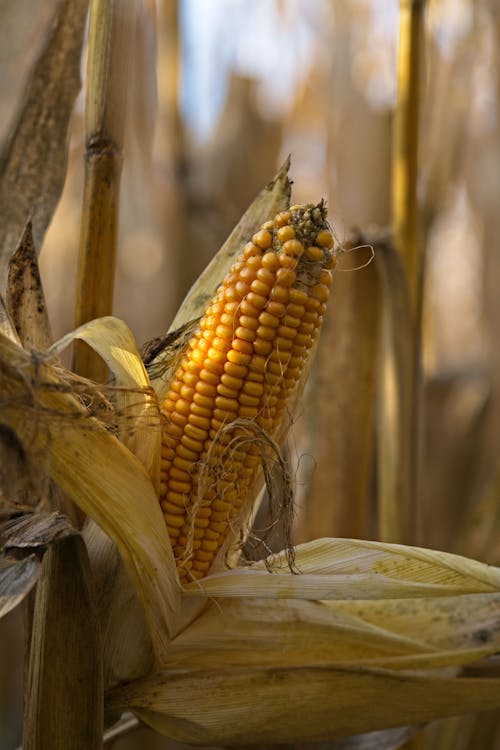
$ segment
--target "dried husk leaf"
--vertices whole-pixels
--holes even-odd
[[[39,577],[41,564],[36,555],[32,554],[21,560],[0,556],[0,619],[20,604],[36,583]]]
[[[70,536],[52,546],[45,555],[42,565],[42,575],[38,585],[34,612],[26,702],[23,746],[26,750],[59,749],[71,747],[101,748],[103,725],[103,688],[100,634],[88,561],[84,543],[79,536]]]
[[[500,648],[500,638],[496,626],[500,604],[500,594],[398,600],[322,602],[241,598],[215,602],[172,641],[165,669],[215,669],[222,664],[226,667],[326,667],[353,668],[378,667],[396,670],[412,669],[425,670],[459,666],[486,657]]]
[[[11,552],[15,550],[18,555],[22,550],[43,552],[50,544],[68,536],[79,534],[65,515],[55,512],[50,513],[36,512],[13,518],[0,526],[0,545],[3,549]]]
[[[295,547],[295,564],[302,575],[290,575],[285,553],[280,553],[266,562],[272,566],[274,575],[269,575],[265,560],[250,567],[212,575],[195,584],[186,585],[186,597],[226,597],[243,596],[292,598],[316,600],[327,599],[389,599],[455,595],[474,593],[497,593],[500,589],[500,569],[457,555],[422,548],[361,540],[337,539],[321,539]]]
[[[171,548],[155,490],[141,462],[120,442],[94,418],[88,416],[74,397],[67,392],[67,386],[56,374],[56,370],[49,365],[34,363],[31,356],[0,335],[0,378],[9,384],[9,394],[2,406],[2,419],[17,435],[24,447],[39,464],[41,469],[56,482],[87,515],[91,516],[116,543],[146,613],[156,653],[162,658],[174,628],[180,590]],[[26,419],[28,408],[32,419]]]
[[[34,240],[37,248],[41,247],[43,237],[61,193],[66,171],[68,125],[74,102],[80,88],[80,56],[88,4],[87,0],[61,0],[44,46],[34,65],[27,84],[23,104],[0,159],[0,282],[2,289],[6,281],[7,264],[17,244],[28,218],[32,218]]]
[[[51,348],[50,353],[56,355],[63,351],[76,338],[83,340],[101,356],[114,375],[116,389],[112,393],[120,415],[120,438],[141,461],[149,474],[156,491],[158,491],[160,458],[160,426],[157,402],[131,332],[121,320],[111,317],[106,317],[91,321],[66,335]],[[119,680],[141,676],[151,669],[153,658],[151,642],[143,609],[131,584],[116,546],[93,521],[88,521],[84,534],[98,591],[97,601],[103,633],[105,684],[112,684]]]
[[[243,245],[262,223],[274,217],[274,215],[288,207],[291,193],[291,187],[288,175],[291,158],[287,158],[284,164],[270,183],[264,187],[247,210],[215,256],[198,278],[186,296],[173,321],[170,330],[174,330],[202,314],[228,270]]]
[[[117,388],[113,395],[117,403],[119,413],[123,414],[122,421],[121,439],[127,446],[142,462],[151,477],[155,490],[159,489],[160,446],[161,440],[159,411],[157,401],[131,331],[125,323],[117,318],[109,316],[90,321],[64,336],[50,348],[48,354],[57,356],[76,339],[83,340],[102,358],[113,374]],[[130,417],[127,421],[127,413]]]
[[[229,269],[242,246],[261,224],[289,206],[291,186],[288,176],[290,159],[288,158],[272,181],[264,187],[242,217],[225,242],[212,260],[194,283],[181,305],[170,327],[170,331],[181,329],[191,321],[201,316],[210,300],[214,295],[217,287]],[[160,397],[167,387],[162,374],[162,364],[169,359],[169,350],[158,353],[148,366],[152,384]]]
[[[374,535],[370,527],[371,517],[372,477],[374,454],[374,423],[376,370],[380,305],[379,282],[375,265],[356,270],[363,261],[368,251],[364,246],[362,251],[346,253],[341,259],[341,273],[335,273],[329,308],[325,317],[311,373],[310,387],[305,389],[303,409],[298,429],[305,432],[302,448],[315,458],[303,510],[299,514],[296,541],[314,539],[321,535],[367,538]],[[367,241],[359,235],[349,241],[349,246],[362,245]]]
[[[50,545],[64,538],[78,533],[65,516],[57,513],[46,513],[36,512],[16,517],[0,525],[0,618],[16,607],[31,590],[39,578],[41,567],[41,556]]]
[[[82,533],[87,547],[96,588],[96,599],[102,633],[103,647],[103,663],[105,688],[122,681],[141,677],[151,672],[154,665],[154,656],[151,637],[143,606],[139,599],[116,546],[113,542],[94,521],[88,519]]]
[[[500,636],[497,625],[500,608],[500,571],[472,560],[434,551],[370,542],[330,539],[296,547],[296,562],[303,575],[292,575],[286,567],[285,553],[281,553],[274,567],[275,575],[270,575],[264,563],[218,575],[212,575],[185,589],[185,618],[189,617],[190,598],[200,598],[202,590],[210,599],[211,605],[172,641],[167,661],[170,668],[215,668],[218,664],[309,667],[313,665],[351,667],[379,666],[394,669],[430,669],[462,665],[493,653],[500,648]]]
[[[250,737],[253,744],[260,742],[297,742],[329,739],[390,727],[423,722],[468,711],[490,709],[500,705],[500,679],[477,679],[376,669],[304,668],[300,669],[278,668],[263,669],[259,668],[224,669],[221,664],[217,670],[167,671],[116,689],[108,695],[108,705],[114,709],[131,709],[144,721],[173,739],[197,745],[216,744],[247,745]]]

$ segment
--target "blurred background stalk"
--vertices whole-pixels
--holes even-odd
[[[400,291],[386,287],[382,334],[382,367],[378,410],[380,443],[378,472],[379,484],[379,527],[381,540],[409,544],[418,542],[420,523],[418,504],[421,420],[421,319],[423,299],[423,258],[419,235],[420,214],[417,196],[420,118],[422,47],[425,2],[412,0],[401,0],[400,9],[397,91],[397,100],[394,115],[392,167],[392,221],[394,245],[403,262],[405,273],[399,277]],[[410,318],[394,317],[399,309],[386,303],[395,294],[409,296]],[[401,362],[402,352],[406,351],[406,362]],[[407,330],[396,331],[404,322]],[[394,277],[388,283],[399,283]]]

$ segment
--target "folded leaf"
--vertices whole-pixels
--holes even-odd
[[[124,414],[121,423],[121,439],[134,454],[142,461],[152,480],[157,491],[159,483],[160,451],[161,440],[159,408],[147,374],[131,331],[125,323],[117,318],[107,316],[86,323],[63,337],[50,348],[49,354],[57,356],[76,339],[83,340],[102,357],[112,372],[118,389],[112,394],[118,405],[119,413]]]
[[[267,669],[255,668],[225,669],[222,664],[217,670],[168,671],[116,689],[108,694],[108,707],[114,710],[132,710],[144,721],[160,732],[174,739],[191,744],[244,745],[266,742],[278,743],[323,740],[405,724],[431,721],[437,718],[470,711],[486,710],[500,706],[500,679],[463,678],[376,669],[341,669],[316,667],[299,669],[277,668]]]
[[[297,547],[295,551],[295,565],[302,575],[290,575],[286,556],[283,552],[253,566],[210,576],[186,587],[192,597],[209,596],[220,597],[248,596],[311,599],[383,599],[493,592],[500,592],[500,569],[458,555],[420,548],[372,541],[341,539],[320,539]],[[269,575],[269,566],[275,575]]]
[[[40,574],[40,562],[34,553],[25,559],[19,560],[11,559],[0,556],[0,619],[20,604],[36,583]]]
[[[0,335],[0,359],[9,366],[0,379],[6,397],[2,404],[2,421],[16,433],[25,450],[47,475],[53,479],[87,515],[93,518],[117,545],[145,611],[156,652],[162,659],[175,626],[180,590],[172,551],[155,490],[141,462],[113,435],[94,418],[89,417],[76,398],[69,394],[67,384],[56,369],[32,360],[30,355]]]

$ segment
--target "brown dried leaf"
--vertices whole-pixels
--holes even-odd
[[[288,177],[290,158],[287,159],[273,180],[264,187],[247,210],[215,256],[198,278],[189,291],[179,309],[168,331],[182,330],[202,315],[209,301],[213,297],[217,287],[229,269],[237,253],[241,251],[242,246],[262,223],[271,218],[280,211],[288,207],[291,193],[291,184]],[[149,363],[148,368],[153,386],[160,396],[165,388],[165,370],[169,367],[165,363],[171,360],[171,352],[168,350],[159,352]]]
[[[77,530],[73,527],[68,518],[60,513],[44,513],[28,514],[9,520],[0,526],[0,544],[3,549],[10,551],[16,550],[18,552],[22,550],[31,551],[35,550],[39,552],[45,550],[49,545],[66,537],[78,534]]]
[[[33,553],[26,558],[20,560],[7,557],[0,556],[0,619],[17,606],[31,590],[39,578],[41,565],[37,557]]]
[[[52,337],[43,288],[38,266],[36,251],[33,241],[32,224],[31,219],[26,225],[16,250],[9,264],[7,299],[12,319],[22,343],[25,348],[47,349],[52,344]]]
[[[1,295],[0,296],[0,332],[10,340],[18,344],[21,343],[10,314]]]
[[[335,274],[330,307],[324,322],[308,389],[305,394],[304,425],[307,450],[314,456],[314,466],[302,523],[298,529],[299,541],[326,535],[365,538],[371,536],[369,527],[371,491],[371,475],[374,452],[374,412],[379,320],[380,315],[379,281],[374,263],[367,268],[355,270],[364,260],[367,250],[363,248],[363,255],[351,253],[341,260],[341,271]],[[367,240],[357,237],[352,244],[360,245]]]
[[[40,249],[45,232],[61,193],[65,177],[67,152],[66,146],[68,125],[74,102],[80,87],[80,57],[88,0],[61,0],[54,22],[50,25],[47,40],[33,68],[19,114],[0,158],[0,282],[2,286],[6,283],[7,264],[28,219],[32,219],[35,246]]]
[[[288,206],[290,198],[291,188],[288,173],[290,162],[288,158],[272,181],[262,190],[244,214],[216,255],[196,281],[185,298],[169,330],[175,330],[190,320],[200,316],[232,263],[236,254],[241,251],[242,246],[251,236],[258,226]]]

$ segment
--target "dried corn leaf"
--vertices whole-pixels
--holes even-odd
[[[229,269],[237,253],[241,251],[242,246],[252,235],[261,224],[289,205],[291,189],[288,173],[290,162],[288,158],[275,177],[259,194],[247,210],[215,256],[198,278],[184,299],[170,327],[170,331],[182,330],[186,324],[202,315],[209,301],[213,297],[217,287]],[[148,366],[153,386],[161,397],[165,389],[164,371],[171,356],[171,349],[158,353]]]
[[[370,518],[371,476],[374,453],[374,416],[379,317],[379,283],[375,266],[356,271],[361,256],[350,253],[342,259],[342,270],[348,272],[335,274],[330,307],[324,321],[312,372],[311,387],[306,390],[303,421],[307,436],[306,448],[314,457],[314,467],[303,513],[299,517],[298,540],[316,539],[319,535],[371,537],[367,524]],[[355,238],[352,244],[365,243],[364,238]]]
[[[103,729],[103,686],[100,635],[87,555],[81,538],[74,536],[65,539],[49,549],[44,558],[41,578],[38,586],[34,612],[28,681],[23,746],[27,750],[36,750],[49,747],[54,750],[71,747],[100,747]]]
[[[222,664],[227,668],[248,666],[300,668],[307,667],[365,668],[377,667],[395,670],[411,669],[426,670],[460,666],[488,656],[500,648],[500,637],[496,625],[500,603],[500,593],[491,594],[399,600],[323,602],[237,598],[215,602],[171,642],[167,663],[162,667],[172,669],[215,669]]]
[[[10,314],[1,295],[0,296],[0,333],[7,337],[9,339],[17,344],[21,343]]]
[[[133,336],[126,324],[117,318],[106,316],[86,323],[63,337],[50,348],[49,354],[57,356],[76,339],[83,340],[103,359],[114,375],[117,388],[113,395],[118,407],[122,431],[121,438],[127,446],[142,462],[149,474],[156,489],[158,490],[160,458],[160,418],[157,402]]]
[[[8,284],[8,302],[13,322],[23,345],[26,348],[47,349],[53,340],[50,328],[45,299],[39,271],[36,252],[33,241],[31,220],[25,227],[19,243],[9,263]]]
[[[43,551],[51,544],[68,536],[78,534],[77,530],[73,527],[67,517],[57,512],[49,513],[36,512],[14,518],[0,525],[0,545],[4,550],[18,552],[25,550],[30,553],[35,550],[39,552]]]
[[[0,556],[0,619],[20,604],[36,583],[39,577],[40,573],[41,564],[36,555],[32,554],[21,560]]]
[[[2,420],[16,433],[24,448],[39,465],[41,470],[53,479],[84,512],[93,518],[116,543],[145,610],[157,653],[163,656],[172,632],[178,606],[179,586],[171,548],[155,490],[140,461],[94,418],[88,416],[50,365],[35,364],[29,355],[0,335],[0,382],[7,398],[2,404]],[[25,418],[29,410],[30,419]]]
[[[291,189],[288,173],[290,162],[288,158],[272,181],[262,190],[244,214],[223,245],[192,287],[179,309],[169,330],[175,330],[190,320],[202,314],[220,282],[227,272],[236,255],[240,252],[243,245],[263,222],[271,218],[280,211],[288,207],[290,199]]]
[[[230,597],[241,596],[295,598],[315,600],[326,599],[391,599],[471,594],[496,593],[500,590],[500,569],[452,554],[421,548],[360,540],[336,539],[321,539],[295,548],[295,564],[302,575],[291,575],[285,553],[249,567],[209,576],[202,581],[186,587],[186,596]],[[272,565],[273,575],[269,575],[268,565]]]
[[[28,218],[32,219],[35,246],[39,249],[63,187],[66,171],[68,125],[74,102],[80,88],[80,56],[88,4],[87,0],[60,0],[54,21],[50,26],[46,43],[34,65],[27,86],[22,107],[0,159],[0,283],[3,289],[6,280],[7,264],[18,242]]]
[[[500,635],[497,624],[500,607],[500,571],[475,561],[444,553],[380,543],[345,540],[320,540],[296,548],[296,561],[303,575],[290,575],[283,552],[274,568],[276,575],[270,575],[264,563],[246,569],[210,576],[185,590],[188,619],[190,599],[201,594],[218,599],[172,641],[167,663],[168,667],[213,668],[222,663],[228,666],[250,665],[289,667],[327,666],[361,668],[374,666],[392,669],[433,669],[463,665],[496,652],[500,647]]]
[[[171,738],[192,744],[214,744],[247,745],[250,737],[253,742],[295,742],[330,739],[383,728],[423,722],[463,712],[488,709],[500,706],[500,679],[478,679],[364,668],[356,669],[321,667],[296,669],[282,668],[256,668],[226,669],[221,664],[216,670],[168,671],[116,689],[108,695],[108,705],[114,709],[132,710],[144,721]]]
[[[101,627],[103,643],[104,678],[106,688],[120,681],[137,678],[150,673],[154,665],[154,655],[143,606],[136,593],[116,546],[92,520],[88,519],[82,533],[86,543],[97,592],[96,600]]]

